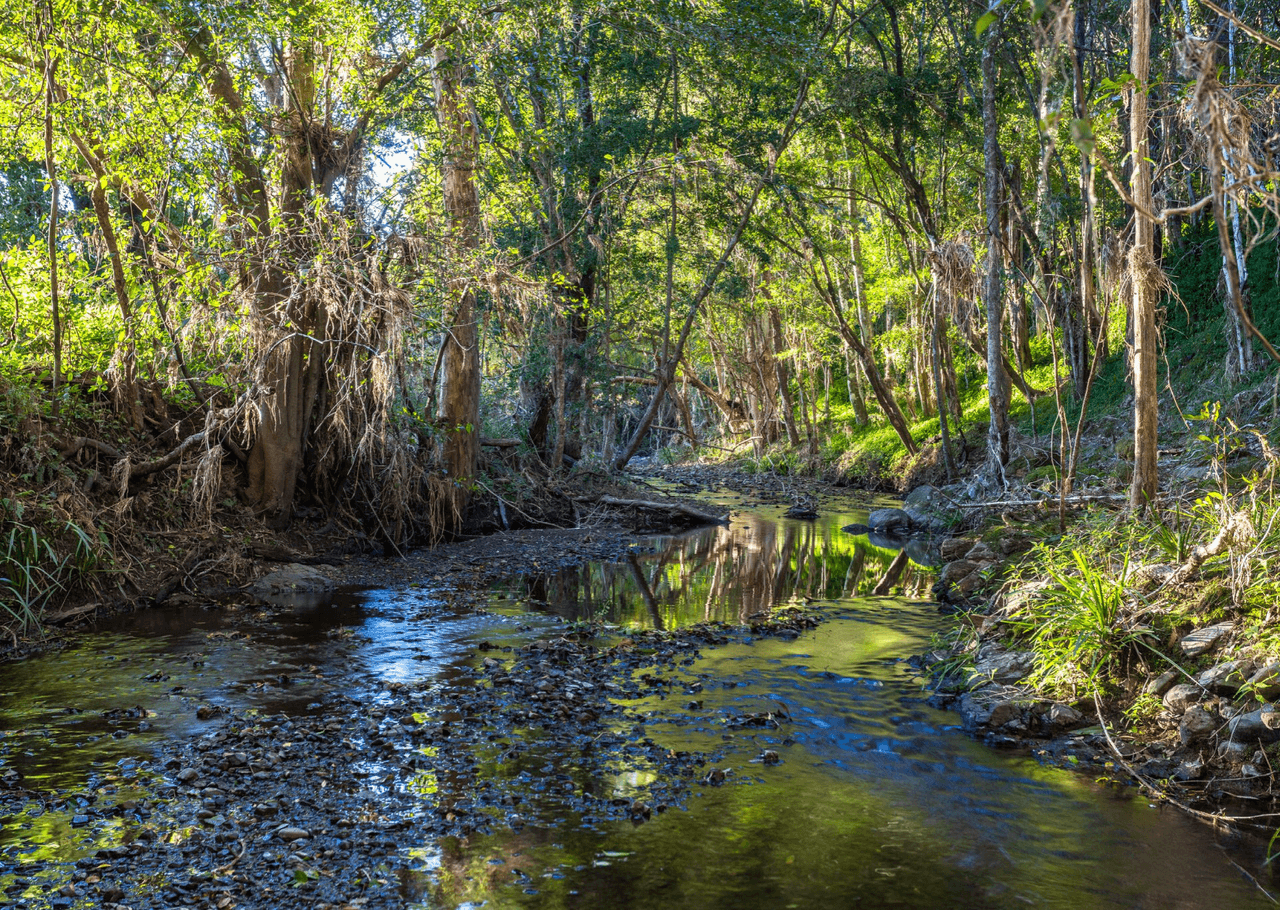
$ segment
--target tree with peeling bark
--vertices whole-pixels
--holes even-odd
[[[1154,205],[1148,121],[1148,99],[1153,6],[1144,1],[1132,4],[1132,46],[1130,73],[1133,79],[1130,98],[1130,145],[1132,153],[1132,190],[1134,214],[1134,242],[1129,254],[1130,283],[1132,287],[1134,423],[1134,463],[1129,505],[1136,510],[1146,510],[1154,504],[1157,493],[1157,462],[1158,416],[1156,307],[1159,288],[1154,250]]]

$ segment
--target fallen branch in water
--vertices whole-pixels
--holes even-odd
[[[728,522],[728,517],[704,512],[678,502],[661,502],[631,499],[624,499],[608,495],[592,498],[578,498],[578,502],[603,505],[619,508],[631,508],[662,513],[670,515],[680,515],[705,524],[724,524]]]

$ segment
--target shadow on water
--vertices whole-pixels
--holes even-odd
[[[514,749],[479,747],[466,774],[420,772],[379,792],[398,806],[463,801],[481,784],[502,788],[529,821],[404,853],[399,885],[410,906],[615,910],[823,907],[996,908],[1240,908],[1273,906],[1233,863],[1270,883],[1260,844],[1216,842],[1212,831],[1149,804],[1128,788],[1111,788],[976,744],[955,727],[956,717],[933,710],[903,662],[947,627],[924,597],[934,577],[927,548],[913,548],[904,559],[890,543],[840,531],[866,514],[853,507],[813,522],[784,521],[774,515],[736,514],[730,526],[646,540],[618,562],[592,564],[498,586],[488,613],[453,610],[426,588],[341,593],[327,600],[273,606],[177,607],[120,619],[58,654],[0,668],[0,760],[32,797],[5,801],[9,814],[0,821],[0,887],[35,868],[54,886],[71,862],[124,839],[166,789],[164,759],[177,743],[210,729],[217,707],[296,714],[319,713],[335,691],[383,699],[388,681],[473,685],[481,642],[491,651],[552,635],[568,619],[665,630],[709,620],[739,624],[780,607],[803,604],[827,614],[827,622],[794,638],[736,639],[662,673],[683,681],[628,704],[644,723],[625,732],[673,750],[712,754],[692,799],[637,824],[592,819],[581,796],[629,801],[661,771],[637,761],[588,774],[569,747],[530,734]],[[85,821],[87,805],[115,807]]]

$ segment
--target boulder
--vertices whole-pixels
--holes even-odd
[[[1259,742],[1272,743],[1280,740],[1280,712],[1270,703],[1257,710],[1244,713],[1232,718],[1228,723],[1231,741],[1250,744]]]
[[[1050,726],[1056,730],[1070,729],[1079,726],[1084,720],[1083,713],[1065,704],[1055,703],[1050,708],[1047,715]]]
[[[1187,709],[1179,726],[1179,737],[1184,746],[1207,740],[1219,726],[1219,719],[1199,705],[1195,703]]]
[[[1142,690],[1145,694],[1162,697],[1173,687],[1181,675],[1180,671],[1175,668],[1171,668],[1158,676],[1148,681]]]
[[[1013,701],[1002,701],[994,705],[987,722],[990,727],[997,728],[1022,721],[1023,708]]]
[[[960,511],[955,507],[952,499],[944,491],[927,484],[913,489],[904,501],[904,508],[910,515],[918,530],[939,531],[955,526],[962,517]]]
[[[1005,684],[1017,682],[1025,678],[1035,666],[1035,653],[1031,651],[1007,651],[983,648],[979,654],[970,679],[975,682],[990,681]]]
[[[904,509],[891,508],[872,511],[869,515],[867,523],[871,530],[889,535],[904,535],[910,533],[914,528],[911,517]]]
[[[949,563],[945,566],[940,574],[937,585],[942,588],[953,586],[962,580],[981,568],[977,563],[961,559]]]
[[[256,595],[305,593],[319,593],[331,590],[335,587],[332,579],[312,567],[296,563],[286,565],[266,575],[251,584],[249,588],[250,592]]]
[[[965,555],[966,559],[976,562],[993,562],[997,560],[997,555],[987,543],[978,540]]]
[[[1187,656],[1193,658],[1207,654],[1214,650],[1225,636],[1232,630],[1233,626],[1229,621],[1197,630],[1183,638],[1179,643],[1182,652]]]
[[[987,700],[972,692],[962,694],[959,705],[959,712],[963,725],[966,730],[972,731],[980,727],[986,726],[992,715],[992,704]]]
[[[1255,664],[1248,660],[1231,660],[1213,667],[1201,673],[1197,680],[1200,686],[1220,695],[1233,695],[1244,686],[1255,670]]]
[[[1032,540],[1026,535],[1019,533],[1010,533],[1000,536],[996,542],[996,548],[1002,557],[1007,557],[1024,553],[1030,551],[1034,545]]]
[[[1172,686],[1167,690],[1162,699],[1164,705],[1167,709],[1175,714],[1181,714],[1190,706],[1200,701],[1207,694],[1199,685],[1185,683]]]
[[[970,538],[956,537],[943,540],[939,547],[939,554],[946,563],[963,558],[974,545],[974,540]]]

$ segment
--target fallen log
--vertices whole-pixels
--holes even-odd
[[[720,516],[705,512],[677,502],[662,502],[632,499],[624,499],[608,495],[604,495],[594,498],[577,499],[582,503],[591,503],[619,508],[631,508],[661,513],[669,515],[679,515],[697,522],[707,524],[728,524],[728,515]]]
[[[1042,498],[1019,500],[981,501],[969,503],[953,503],[959,508],[1018,507],[1024,507],[1040,505],[1056,505],[1059,501],[1058,497],[1051,494],[1047,494]],[[1117,494],[1079,494],[1066,497],[1065,501],[1067,505],[1095,502],[1128,501],[1128,494],[1115,493]]]

